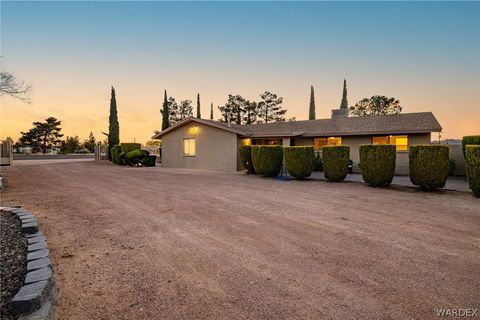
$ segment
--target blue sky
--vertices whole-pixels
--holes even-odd
[[[342,81],[345,76],[349,86],[349,101],[351,105],[362,98],[378,93],[399,98],[406,112],[433,111],[444,128],[444,136],[455,137],[479,131],[480,113],[480,2],[134,2],[2,2],[2,66],[34,86],[33,104],[19,104],[13,100],[2,99],[2,136],[28,129],[31,122],[52,114],[63,120],[66,133],[86,136],[91,129],[96,135],[107,126],[109,85],[115,85],[119,99],[121,134],[126,139],[146,140],[159,125],[163,88],[176,98],[194,100],[197,92],[201,94],[203,115],[209,114],[210,101],[216,106],[224,103],[229,93],[239,94],[254,100],[266,89],[282,95],[290,115],[302,120],[307,117],[310,84],[315,86],[318,117],[325,118],[340,102]]]

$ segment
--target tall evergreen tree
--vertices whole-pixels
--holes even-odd
[[[212,121],[214,119],[213,108],[213,103],[211,103],[210,118]]]
[[[266,91],[260,95],[262,99],[258,104],[258,116],[259,120],[258,123],[281,122],[285,121],[285,113],[288,111],[282,107],[283,99],[282,97],[278,97],[276,94]]]
[[[340,109],[348,109],[347,91],[347,86],[346,79],[344,79],[343,91],[342,96],[341,104],[340,105]]]
[[[201,117],[200,99],[200,96],[198,92],[197,94],[197,106],[196,117],[200,119]]]
[[[315,110],[315,106],[314,89],[312,85],[311,87],[310,99],[309,112],[309,120],[314,120],[316,119]]]
[[[161,110],[162,116],[162,131],[166,129],[170,126],[169,117],[170,113],[169,108],[169,103],[167,97],[167,93],[165,89],[164,94],[164,99],[163,106]]]
[[[120,143],[119,134],[119,125],[117,109],[115,90],[113,86],[112,85],[111,92],[110,109],[109,122],[108,145],[108,156],[109,160],[111,160],[111,156],[110,151],[113,146],[117,145]]]

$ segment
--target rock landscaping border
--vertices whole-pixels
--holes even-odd
[[[27,255],[26,274],[24,282],[17,293],[13,297],[11,303],[11,312],[16,315],[19,315],[19,320],[53,320],[55,317],[55,286],[51,262],[49,256],[48,244],[44,235],[39,229],[38,222],[32,213],[21,208],[8,208],[2,207],[1,210],[13,213],[20,219],[22,232],[27,236]]]

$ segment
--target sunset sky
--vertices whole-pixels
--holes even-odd
[[[64,135],[77,135],[84,140],[92,130],[97,139],[104,139],[100,132],[108,130],[110,86],[116,87],[121,137],[122,142],[146,142],[161,125],[161,107],[164,89],[177,100],[190,99],[195,103],[196,94],[200,92],[203,117],[209,117],[211,101],[215,107],[215,119],[219,117],[217,106],[225,103],[228,94],[239,94],[251,100],[258,100],[261,92],[268,90],[283,96],[288,118],[307,119],[310,85],[314,85],[318,119],[330,117],[330,109],[339,107],[344,77],[348,82],[348,98],[350,106],[362,98],[378,94],[392,96],[400,100],[404,112],[432,111],[443,127],[442,138],[459,138],[467,134],[480,134],[480,2],[474,2],[143,2],[9,2],[1,1],[1,42],[2,68],[34,86],[30,105],[5,96],[1,100],[1,139],[10,136],[17,140],[20,131],[27,131],[33,122],[53,116],[61,120]]]

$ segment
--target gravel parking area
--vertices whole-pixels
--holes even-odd
[[[8,167],[2,172],[7,182],[1,201],[21,204],[35,212],[48,239],[58,288],[57,319],[437,319],[435,308],[480,308],[480,201],[468,193],[448,191],[427,193],[404,187],[376,189],[357,182],[331,183],[320,181],[286,181],[234,174],[157,168],[136,168],[87,161],[79,162]]]

